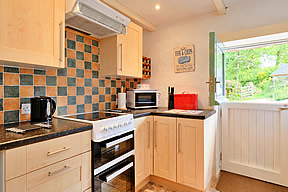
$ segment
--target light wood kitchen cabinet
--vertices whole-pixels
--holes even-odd
[[[5,186],[1,189],[6,192],[13,192],[17,191],[26,192],[34,192],[39,191],[47,192],[62,191],[77,192],[89,190],[91,187],[91,145],[87,144],[91,142],[91,130],[62,137],[25,146],[4,151],[0,155],[0,162],[4,167],[5,172],[0,173],[4,177],[0,177]]]
[[[140,78],[142,77],[142,69],[143,35],[143,29],[139,26],[132,22],[130,22],[127,28],[127,34],[116,35],[108,38],[101,39],[100,45],[101,51],[101,75],[108,76],[126,76]]]
[[[204,128],[203,126],[204,120],[177,118],[177,182],[181,184],[196,188],[200,190],[204,188],[203,178],[204,178],[203,166],[204,164]]]
[[[166,117],[154,116],[154,175],[160,177],[176,182],[176,118]]]
[[[151,116],[147,116],[149,117],[144,117],[138,118],[134,120],[134,124],[136,129],[135,134],[135,183],[136,187],[138,185],[144,180],[152,174],[153,174],[153,117]]]
[[[0,0],[0,63],[25,66],[52,67],[65,67],[65,42],[65,0],[47,0],[43,1],[35,0],[28,0],[24,1],[14,0]]]

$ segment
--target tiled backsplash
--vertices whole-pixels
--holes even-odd
[[[14,122],[30,120],[30,115],[25,114],[21,114],[21,103],[30,103],[30,98],[37,96],[51,96],[57,101],[57,109],[56,114],[61,115],[95,111],[96,110],[104,110],[116,108],[116,100],[117,94],[121,89],[121,85],[125,88],[135,88],[140,79],[128,78],[104,78],[99,74],[100,64],[100,54],[99,43],[97,40],[83,34],[66,29],[66,64],[67,68],[63,69],[54,69],[44,70],[4,66],[0,66],[0,124]]]

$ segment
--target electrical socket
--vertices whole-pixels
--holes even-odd
[[[21,106],[22,110],[22,114],[30,114],[31,112],[31,104],[27,103],[29,104],[25,103],[27,104],[22,104],[22,108]]]

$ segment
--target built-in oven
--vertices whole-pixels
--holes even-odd
[[[160,105],[160,92],[157,90],[149,90],[135,89],[133,90],[128,90],[127,93],[127,107],[130,108],[136,109],[147,108],[152,108],[159,107]]]
[[[93,192],[102,192],[107,191],[122,192],[126,191],[129,192],[133,192],[135,183],[134,180],[134,131],[130,131],[130,132],[122,134],[118,136],[113,137],[100,142],[96,142],[92,141],[92,172],[94,176],[92,183],[95,183],[92,186]]]

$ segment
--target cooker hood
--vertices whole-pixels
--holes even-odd
[[[66,19],[65,23],[67,27],[68,26],[84,32],[89,34],[92,36],[100,39],[103,38],[118,34],[126,34],[127,25],[130,23],[130,19],[124,16],[118,12],[114,10],[98,0],[66,0]]]

